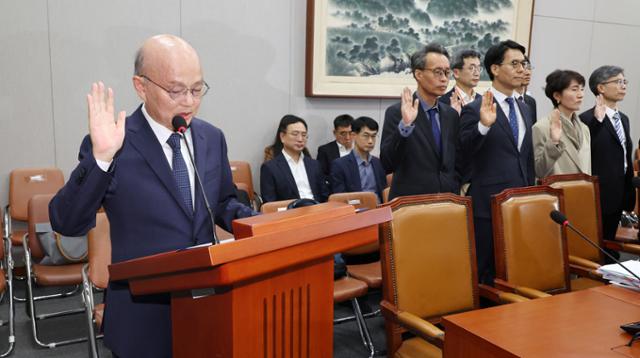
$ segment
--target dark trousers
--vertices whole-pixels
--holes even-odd
[[[616,234],[621,216],[622,212],[621,210],[612,214],[602,214],[602,229],[603,239],[608,240],[615,240]],[[609,249],[605,249],[607,252],[617,259],[620,257],[619,252]],[[605,261],[607,264],[615,262],[605,256]]]
[[[495,277],[495,269],[494,246],[493,237],[492,222],[490,218],[480,218],[474,217],[475,241],[478,272],[478,278],[479,282],[493,286],[493,282]]]

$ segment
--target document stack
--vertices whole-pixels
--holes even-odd
[[[640,281],[618,264],[612,264],[604,265],[596,270],[601,274],[602,274],[603,278],[609,280],[612,284],[632,289],[640,292]],[[621,263],[639,277],[640,275],[640,261],[636,260],[629,260]]]

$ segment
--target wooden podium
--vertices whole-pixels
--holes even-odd
[[[237,240],[214,246],[195,247],[151,256],[114,264],[109,267],[111,280],[127,280],[134,295],[171,292],[173,339],[173,357],[331,357],[333,349],[333,254],[377,241],[378,237],[378,224],[392,220],[390,208],[382,208],[356,213],[352,206],[341,203],[326,203],[318,205],[237,220],[233,224]]]

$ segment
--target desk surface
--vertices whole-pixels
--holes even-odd
[[[446,335],[444,357],[618,357],[631,356],[640,357],[640,341],[631,349],[625,346],[631,337],[618,327],[622,324],[640,320],[640,294],[611,286],[604,286],[598,288],[568,293],[521,303],[510,304],[443,317]]]

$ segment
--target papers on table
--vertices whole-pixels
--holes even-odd
[[[603,278],[609,280],[612,284],[633,289],[639,291],[640,291],[640,281],[625,269],[616,263],[612,264],[604,265],[596,270],[603,275]],[[636,260],[629,260],[621,263],[635,274],[635,275],[640,276],[640,261]]]

